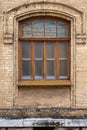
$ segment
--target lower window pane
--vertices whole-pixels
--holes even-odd
[[[54,79],[54,61],[47,61],[47,80],[49,78],[50,79]]]
[[[35,79],[42,79],[43,75],[42,76],[43,68],[43,62],[39,60],[40,61],[36,60],[35,63]]]
[[[59,78],[67,78],[68,76],[67,64],[67,60],[63,60],[59,61],[59,69],[60,73],[59,74]]]
[[[24,61],[23,59],[22,64],[22,78],[26,78],[26,79],[30,77],[30,61]]]

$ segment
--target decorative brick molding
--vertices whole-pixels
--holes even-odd
[[[76,43],[79,44],[86,44],[86,35],[84,34],[77,34],[76,39]]]
[[[4,37],[4,43],[8,43],[6,44],[10,43],[13,43],[13,35],[7,34],[5,34]]]
[[[61,17],[67,19],[71,21],[72,20],[74,20],[75,23],[74,23],[76,27],[76,31],[77,35],[79,32],[80,34],[85,33],[85,22],[84,13],[76,8],[72,7],[68,5],[66,5],[62,3],[56,2],[54,0],[54,2],[47,0],[43,2],[44,1],[39,0],[36,2],[31,1],[18,6],[5,11],[4,14],[4,36],[7,32],[8,36],[10,33],[12,36],[15,28],[15,25],[14,24],[15,20],[19,20],[18,21],[26,18],[43,15],[46,16],[46,15]],[[79,26],[78,24],[79,22]]]

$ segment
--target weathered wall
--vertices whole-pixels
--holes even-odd
[[[84,33],[82,37],[80,24],[78,24],[79,20],[76,24],[77,28],[73,27],[71,28],[72,32],[71,37],[72,37],[71,46],[71,85],[68,89],[68,87],[45,88],[41,88],[37,87],[34,90],[34,87],[27,88],[25,87],[18,88],[17,84],[18,84],[16,76],[17,76],[17,70],[16,66],[17,58],[17,53],[15,53],[17,50],[17,42],[15,42],[15,38],[13,39],[13,43],[4,43],[4,35],[2,34],[6,33],[6,29],[4,23],[4,16],[3,12],[8,10],[9,9],[24,3],[29,3],[29,0],[4,0],[0,0],[0,107],[3,108],[9,108],[21,106],[36,107],[67,107],[86,108],[87,106],[87,100],[86,96],[87,96],[86,92],[87,88],[87,59],[87,47],[86,36]],[[87,0],[80,0],[78,3],[78,0],[68,0],[68,3],[67,0],[50,0],[50,1],[62,3],[74,7],[79,10],[81,10],[84,14],[84,18],[82,25],[84,29],[83,33],[87,32],[86,20],[87,18],[87,10],[86,12],[87,6]],[[24,10],[28,10],[23,7],[21,10],[15,10],[7,15],[10,17],[6,20],[13,18],[13,15],[16,16],[16,13],[19,13]],[[81,41],[79,45],[79,40],[78,42],[76,41],[80,39],[75,39],[78,33],[80,33],[81,37]],[[68,8],[64,6],[64,7],[65,12],[70,13],[72,14],[72,8],[68,10],[67,11]],[[10,35],[13,28],[11,25],[14,23],[9,23],[8,30],[10,31]],[[48,8],[54,9],[53,10],[57,8],[55,2],[55,5],[50,4],[53,6]],[[73,11],[73,15],[80,17],[80,15],[74,11]],[[40,0],[45,2],[48,0]],[[34,7],[30,7],[31,9]],[[72,21],[72,25],[74,24]],[[36,94],[39,93],[39,95]],[[39,6],[35,7],[36,8]]]
[[[49,107],[47,108],[52,107],[58,107],[56,106],[61,107],[66,107],[66,108],[70,106],[70,89],[66,87],[62,88],[64,87],[61,88],[61,86],[59,89],[54,87],[55,88],[51,87],[48,87],[44,89],[45,88],[39,87],[32,87],[28,88],[20,87],[19,92],[19,99],[17,104],[20,106],[22,105],[22,106],[26,105],[24,106],[39,107],[37,106],[41,107],[45,106],[43,107]],[[66,98],[65,99],[65,100],[62,99]]]

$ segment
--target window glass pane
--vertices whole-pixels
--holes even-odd
[[[28,60],[23,60],[22,63],[22,77],[26,77],[24,76],[30,77],[30,69],[31,71],[30,61]]]
[[[47,77],[52,78],[52,75],[54,79],[54,61],[47,60]]]
[[[43,37],[44,35],[44,31],[43,20],[36,20],[34,21],[33,22],[33,37]]]
[[[42,78],[43,66],[43,62],[39,60],[35,60],[35,78],[41,79]]]
[[[57,36],[60,37],[66,37],[67,35],[67,29],[66,24],[62,22],[58,22],[57,25]]]
[[[51,20],[46,20],[45,23],[45,37],[56,37],[56,22]]]
[[[22,58],[30,58],[30,44],[28,43],[22,43]]]
[[[59,43],[59,58],[67,58],[68,52],[67,43]]]
[[[59,72],[59,78],[67,78],[68,71],[67,68],[67,60],[60,60],[59,63],[59,70],[60,74]]]
[[[22,26],[22,36],[25,37],[31,37],[32,36],[31,23],[32,22],[25,22],[27,23],[23,23]]]
[[[42,58],[43,56],[43,47],[41,42],[37,43],[35,43],[34,46],[35,58]]]
[[[54,43],[49,42],[49,44],[47,41],[46,47],[46,51],[47,55],[46,53],[47,57],[48,58],[54,58]]]

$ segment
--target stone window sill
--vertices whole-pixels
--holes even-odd
[[[18,86],[71,86],[71,81],[69,80],[22,80],[18,81]]]

